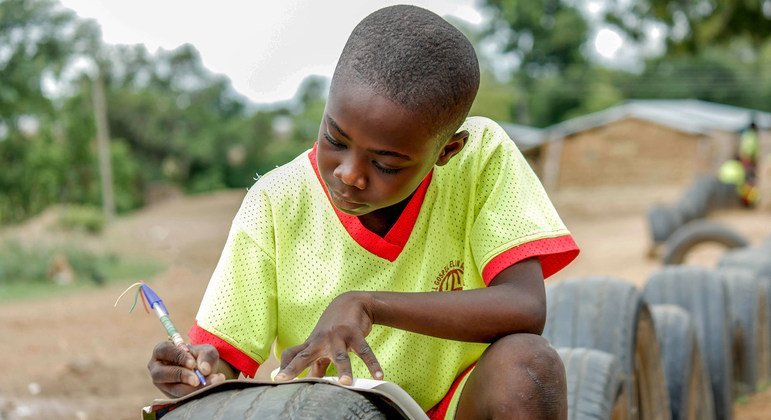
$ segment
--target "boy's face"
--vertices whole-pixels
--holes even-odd
[[[343,84],[330,91],[323,119],[320,126],[317,151],[317,159],[319,172],[335,207],[348,214],[359,216],[400,203],[411,195],[435,164],[442,165],[463,148],[468,132],[460,132],[449,139],[438,139],[433,125],[421,123],[423,119],[401,106],[373,92],[366,86]],[[437,147],[438,140],[447,143],[442,149]]]

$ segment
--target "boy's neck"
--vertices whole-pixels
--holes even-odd
[[[388,207],[377,210],[358,217],[364,227],[381,237],[385,237],[399,218],[408,203],[414,194],[414,192],[401,202]]]

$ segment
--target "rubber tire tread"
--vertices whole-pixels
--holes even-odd
[[[361,419],[374,420],[386,419],[386,415],[377,408],[369,399],[353,391],[334,385],[311,383],[291,383],[272,386],[256,387],[218,392],[187,403],[165,415],[163,420],[176,420],[255,419],[281,418],[302,420],[309,419]]]
[[[656,332],[661,349],[670,400],[670,406],[673,420],[709,420],[714,419],[715,412],[708,372],[704,364],[693,324],[689,313],[679,306],[673,305],[651,305],[651,311],[656,327]],[[690,400],[694,392],[698,397],[697,401]],[[699,411],[695,413],[690,410],[695,407]],[[695,374],[697,383],[692,384]],[[695,385],[701,389],[691,389]]]
[[[624,374],[616,358],[609,353],[597,350],[582,348],[558,348],[557,350],[563,362],[566,372],[568,403],[568,420],[605,420],[610,419],[614,407],[622,392]]]
[[[665,250],[662,261],[666,265],[671,265],[682,264],[685,260],[689,252],[696,246],[702,243],[709,242],[719,243],[729,249],[746,247],[749,243],[742,235],[727,227],[711,221],[705,220],[696,220],[685,225],[677,229],[667,240],[665,244]]]
[[[725,283],[728,291],[731,313],[734,324],[740,326],[740,334],[733,337],[742,341],[740,346],[741,352],[738,356],[740,361],[741,371],[733,373],[739,379],[738,394],[743,395],[755,392],[765,379],[768,369],[768,340],[767,336],[768,325],[767,308],[766,304],[768,292],[768,287],[760,281],[751,271],[735,268],[722,268],[717,271]]]
[[[713,177],[705,176],[699,176],[689,185],[680,198],[675,206],[679,211],[682,216],[685,223],[695,220],[704,218],[711,210],[712,198],[714,195],[716,188]]]
[[[654,243],[664,243],[678,227],[682,225],[682,217],[675,208],[667,206],[658,205],[650,208],[647,213],[648,221],[651,233],[651,237]]]
[[[687,311],[691,316],[700,348],[704,356],[704,362],[709,372],[713,400],[717,419],[728,420],[732,418],[733,357],[730,345],[732,334],[728,295],[723,282],[715,270],[700,267],[680,266],[668,266],[651,275],[646,284],[643,291],[644,298],[651,304],[670,304],[679,306]]]
[[[652,319],[639,290],[628,282],[610,277],[590,277],[572,279],[548,285],[546,290],[547,298],[547,319],[543,335],[555,347],[589,348],[604,351],[616,357],[625,375],[624,393],[629,400],[627,404],[631,419],[639,415],[648,418],[657,418],[661,412],[669,416],[668,397],[666,393],[666,384],[657,343],[646,350],[655,353],[650,363],[657,363],[645,373],[653,375],[654,384],[649,389],[655,401],[650,408],[657,412],[643,413],[643,407],[635,407],[634,400],[638,392],[635,379],[635,364],[638,328],[643,318],[652,324]]]
[[[737,249],[728,251],[723,254],[718,264],[718,267],[725,267],[746,269],[752,271],[758,276],[771,278],[771,247],[750,247]]]
[[[771,238],[758,247],[737,249],[724,253],[718,265],[718,268],[732,268],[748,270],[752,272],[761,283],[765,284],[766,288],[766,306],[767,324],[769,328],[766,333],[768,339],[767,346],[769,353],[768,359],[766,364],[768,368],[765,375],[766,381],[771,382]]]

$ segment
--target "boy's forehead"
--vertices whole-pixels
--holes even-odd
[[[403,122],[407,121],[419,125],[425,134],[433,134],[428,128],[432,120],[431,113],[426,109],[411,109],[395,100],[384,95],[364,83],[350,82],[333,84],[328,97],[328,108],[337,114],[341,112],[361,114],[365,117],[372,119],[399,120]]]
[[[435,134],[421,113],[413,111],[365,86],[353,84],[338,85],[330,90],[325,117],[327,123],[333,122],[334,128],[346,136],[363,138],[367,137],[379,143],[390,143],[411,149],[415,151],[423,149],[423,144],[435,138]]]

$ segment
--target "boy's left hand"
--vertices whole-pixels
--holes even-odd
[[[330,363],[334,364],[340,377],[339,382],[344,385],[350,385],[353,378],[349,352],[354,352],[362,359],[375,379],[383,379],[383,372],[371,348],[365,339],[372,329],[373,320],[366,304],[366,294],[358,292],[347,292],[334,299],[323,313],[309,337],[303,344],[286,349],[281,355],[281,369],[275,379],[277,381],[291,380],[307,368],[311,367],[309,377],[320,377],[324,375]]]

